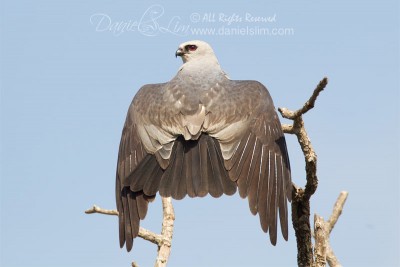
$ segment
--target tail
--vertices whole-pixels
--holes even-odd
[[[227,171],[224,166],[224,162],[218,141],[206,134],[201,134],[198,140],[192,140],[186,141],[180,136],[175,142],[171,157],[169,166],[165,171],[161,179],[159,190],[161,196],[166,197],[170,196],[175,199],[181,199],[188,195],[191,197],[201,197],[205,196],[209,193],[212,197],[219,197],[223,194],[232,195],[236,192],[236,183],[231,180]]]
[[[171,153],[170,162],[167,168],[163,171],[154,155],[147,154],[140,163],[132,174],[124,181],[124,186],[129,187],[131,191],[136,192],[143,191],[146,196],[154,196],[159,190],[160,195],[164,197],[171,197],[178,200],[184,198],[187,194],[191,197],[201,197],[205,196],[209,193],[212,197],[219,197],[223,194],[232,195],[236,192],[237,184],[230,179],[227,171],[224,166],[224,162],[218,141],[206,134],[202,134],[198,140],[191,140],[187,141],[182,137],[178,137],[175,142]]]

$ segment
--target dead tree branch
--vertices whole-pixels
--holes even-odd
[[[103,209],[99,207],[96,205],[93,206],[93,207],[85,211],[86,214],[91,214],[96,213],[108,215],[118,215],[118,211],[116,210],[109,210]]]
[[[304,114],[314,107],[317,98],[327,85],[328,80],[325,76],[319,83],[311,96],[300,109],[293,111],[283,108],[278,109],[282,116],[293,121],[293,125],[282,125],[282,128],[285,133],[296,135],[305,159],[306,168],[306,184],[304,189],[293,184],[292,203],[292,218],[293,226],[295,231],[298,251],[298,266],[315,266],[317,267],[326,266],[327,261],[331,267],[340,267],[341,265],[334,254],[329,241],[329,236],[341,213],[348,194],[347,192],[342,191],[335,204],[334,209],[332,214],[327,222],[321,217],[316,214],[314,220],[314,236],[315,240],[314,255],[313,252],[311,238],[312,234],[310,224],[310,198],[315,192],[318,186],[317,167],[317,156],[312,146],[309,138],[307,134],[302,116]]]
[[[342,266],[338,260],[331,247],[328,238],[327,244],[326,259],[330,267],[342,267]]]
[[[171,198],[170,197],[166,198],[162,198],[163,214],[163,218],[161,235],[140,227],[139,231],[138,236],[158,246],[158,252],[156,260],[155,267],[163,267],[167,266],[168,259],[170,254],[174,223],[175,218],[174,211]],[[96,213],[110,215],[118,215],[118,210],[106,210],[94,205],[93,207],[85,211],[86,214],[91,214]],[[138,266],[134,261],[131,266]]]
[[[314,250],[315,258],[315,262],[314,266],[317,267],[322,267],[326,266],[327,241],[327,235],[325,222],[323,218],[316,214],[314,216],[314,222],[315,244]]]
[[[167,266],[167,264],[171,249],[171,245],[173,234],[173,229],[175,217],[171,199],[171,197],[166,198],[162,198],[163,212],[163,219],[161,235],[163,237],[158,245],[158,254],[156,260],[155,267],[163,267]]]
[[[292,125],[282,125],[282,128],[285,133],[291,134],[295,134],[297,138],[305,158],[306,180],[306,184],[304,189],[293,184],[292,203],[292,221],[295,232],[298,252],[297,258],[298,266],[312,266],[314,261],[311,238],[310,213],[310,199],[316,190],[318,185],[317,170],[317,156],[312,146],[304,125],[302,115],[314,107],[317,98],[319,94],[326,87],[328,80],[326,77],[321,80],[308,101],[306,101],[302,108],[295,111],[288,110],[287,108],[277,108],[283,117],[294,121]]]
[[[344,191],[342,191],[337,199],[334,206],[333,211],[328,221],[327,220],[328,231],[329,229],[328,233],[332,233],[331,232],[335,225],[338,219],[342,212],[343,208],[348,196],[348,192]]]
[[[333,228],[342,212],[344,205],[348,195],[348,192],[342,191],[339,196],[334,206],[333,211],[328,221],[325,222],[321,217],[325,230],[325,237],[324,237],[326,244],[326,260],[330,267],[340,267],[342,266],[338,260],[332,249],[330,245],[330,234]],[[317,236],[315,231],[315,239],[317,242]],[[316,231],[316,229],[313,230]]]
[[[306,101],[302,108],[299,109],[295,111],[291,111],[285,108],[281,108],[281,113],[283,117],[289,119],[294,120],[307,112],[314,107],[315,103],[315,102],[321,91],[323,91],[326,86],[328,82],[328,80],[325,76],[319,83],[315,89],[314,90],[312,96],[308,99],[310,100]]]

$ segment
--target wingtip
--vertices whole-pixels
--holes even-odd
[[[276,236],[274,240],[273,237],[270,237],[270,241],[273,246],[276,246],[277,243]]]
[[[125,240],[120,239],[119,242],[119,243],[121,250],[124,246],[125,242]]]
[[[276,246],[277,242],[277,235],[276,231],[274,234],[271,230],[269,233],[270,233],[270,241],[273,246]]]
[[[127,252],[130,252],[132,250],[133,246],[133,239],[131,240],[126,240],[126,248]]]
[[[285,241],[288,241],[288,235],[287,234],[283,236]]]

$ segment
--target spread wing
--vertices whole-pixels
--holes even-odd
[[[139,135],[139,130],[143,130],[143,124],[139,123],[136,116],[137,110],[143,109],[152,102],[157,102],[158,96],[163,84],[155,84],[151,85],[147,85],[141,88],[134,98],[129,108],[123,129],[120,144],[118,156],[116,179],[116,199],[117,209],[119,213],[119,237],[121,249],[126,241],[126,247],[129,252],[132,248],[133,244],[133,238],[138,236],[140,220],[144,219],[147,213],[148,203],[154,199],[158,189],[158,181],[148,177],[161,177],[163,171],[153,155],[149,154],[145,146],[152,142],[149,138],[144,140]],[[134,175],[144,177],[140,182],[147,182],[141,186],[139,190],[130,190],[129,185],[135,182]],[[135,170],[148,170],[144,172],[135,173]]]
[[[219,125],[215,130],[210,126],[211,135],[219,140],[221,147],[225,165],[231,179],[237,183],[241,197],[248,197],[250,210],[254,214],[259,214],[261,225],[264,232],[269,231],[271,243],[275,245],[277,238],[277,218],[279,213],[280,223],[283,236],[287,241],[288,235],[287,212],[287,200],[291,201],[291,179],[289,159],[286,146],[285,138],[282,131],[280,122],[271,98],[267,90],[261,83],[254,81],[228,81],[220,86],[227,88],[215,104],[211,104],[209,108],[210,114],[209,125]]]
[[[285,141],[279,120],[268,92],[262,84],[254,81],[233,81],[226,79],[205,90],[196,91],[196,86],[183,86],[175,81],[164,84],[146,85],[137,93],[129,108],[121,139],[117,167],[116,196],[117,208],[119,212],[119,230],[121,247],[126,243],[127,251],[131,250],[134,238],[138,235],[140,221],[145,218],[149,201],[153,200],[158,190],[163,197],[171,196],[176,199],[181,199],[187,195],[191,197],[204,196],[208,193],[217,198],[223,194],[232,195],[239,187],[239,192],[242,197],[248,197],[251,212],[259,215],[262,228],[265,232],[269,231],[272,244],[276,244],[277,234],[277,218],[279,213],[282,232],[286,240],[288,235],[286,199],[290,200],[291,179],[289,161]]]

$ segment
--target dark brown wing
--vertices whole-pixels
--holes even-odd
[[[225,165],[231,179],[237,182],[241,198],[248,197],[250,210],[254,214],[259,213],[261,225],[264,232],[269,231],[271,243],[275,246],[277,239],[277,219],[279,211],[280,224],[283,236],[287,241],[288,235],[288,221],[287,200],[291,201],[291,180],[289,159],[286,146],[285,138],[282,131],[280,122],[271,98],[267,90],[261,83],[254,81],[228,81],[221,85],[227,93],[218,101],[218,105],[210,106],[211,117],[210,122],[219,126],[212,135],[219,140],[224,155]]]
[[[116,199],[117,209],[119,213],[119,237],[121,249],[126,242],[126,247],[129,252],[132,248],[133,244],[133,238],[137,237],[139,230],[140,220],[144,219],[147,213],[148,203],[154,199],[158,188],[159,180],[152,178],[157,177],[161,178],[163,170],[158,163],[155,155],[148,153],[141,139],[138,134],[137,122],[135,113],[140,106],[148,104],[152,102],[156,96],[156,92],[162,87],[162,84],[144,86],[137,94],[130,105],[122,133],[119,150],[116,177]]]

